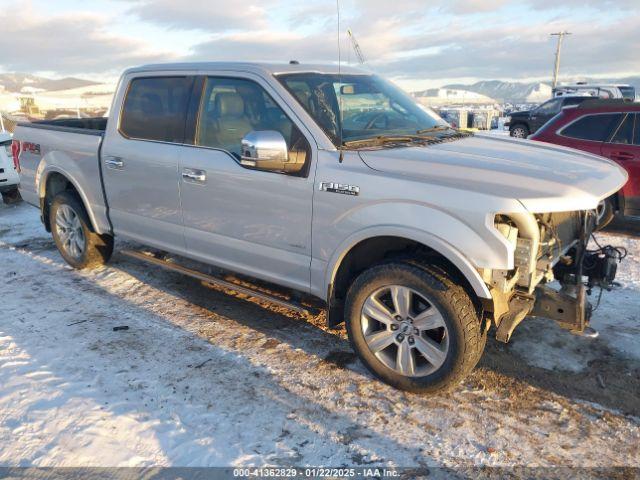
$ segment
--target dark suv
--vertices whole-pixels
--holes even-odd
[[[564,96],[554,98],[543,103],[532,110],[512,112],[509,116],[509,120],[504,125],[509,127],[510,135],[517,138],[526,138],[531,134],[535,133],[539,128],[561,111],[564,106],[576,105],[588,99],[593,99],[592,96]]]

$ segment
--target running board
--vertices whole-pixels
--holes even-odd
[[[169,270],[186,275],[201,281],[221,287],[262,300],[290,309],[302,314],[316,314],[304,306],[289,300],[283,299],[265,292],[256,290],[207,274],[198,271],[181,265],[164,260],[143,252],[125,249],[120,251],[123,255],[155,265],[163,268]]]

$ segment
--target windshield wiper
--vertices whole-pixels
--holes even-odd
[[[429,141],[423,137],[415,135],[379,135],[379,136],[356,140],[344,141],[341,145],[348,147],[354,147],[372,145],[376,146],[391,143],[423,142]]]
[[[415,134],[421,134],[439,131],[453,129],[452,127],[445,125],[439,125],[432,127],[418,130]]]

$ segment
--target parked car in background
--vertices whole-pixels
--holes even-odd
[[[597,262],[586,249],[598,202],[620,188],[628,177],[620,167],[603,158],[557,147],[457,131],[396,87],[376,75],[353,68],[302,64],[200,63],[146,66],[127,70],[120,80],[109,118],[56,120],[18,125],[14,136],[19,145],[23,197],[38,208],[63,258],[75,268],[92,267],[109,261],[117,235],[165,252],[127,251],[128,256],[301,311],[314,304],[326,310],[329,328],[345,322],[351,345],[372,374],[395,387],[416,392],[433,392],[455,386],[474,368],[483,352],[490,324],[496,325],[496,338],[504,343],[527,314],[543,316],[579,333],[587,327],[590,313],[582,273],[598,284],[610,285],[615,269],[581,269]],[[268,290],[235,283],[229,276],[210,276],[211,266],[270,283]],[[576,295],[563,294],[544,284],[556,278]],[[604,254],[608,267],[617,260]]]
[[[566,146],[606,157],[616,162],[626,170],[630,179],[620,191],[604,200],[598,208],[598,224],[601,228],[611,221],[617,212],[625,216],[640,217],[640,103],[621,100],[607,100],[589,99],[572,108],[566,108],[529,138],[533,140]]]
[[[14,203],[20,200],[20,195],[18,190],[19,178],[17,167],[12,159],[12,138],[10,134],[4,132],[0,132],[0,193],[5,203]]]
[[[576,84],[560,85],[553,89],[553,93],[554,97],[565,96],[576,96],[587,95],[598,98],[607,99],[620,99],[635,100],[636,92],[634,86],[627,84],[599,84],[577,83]]]
[[[547,122],[561,111],[564,107],[578,104],[588,99],[592,99],[592,96],[568,96],[553,98],[533,109],[528,111],[519,111],[510,113],[504,126],[509,128],[510,136],[518,138],[525,138],[534,133]]]

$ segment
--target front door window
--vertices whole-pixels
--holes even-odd
[[[206,81],[197,124],[195,143],[197,145],[224,150],[240,161],[240,156],[242,139],[251,131],[275,130],[285,138],[290,155],[306,155],[306,162],[300,162],[298,171],[288,172],[300,175],[305,173],[309,159],[309,145],[302,133],[262,87],[251,80],[234,78],[208,77]]]

